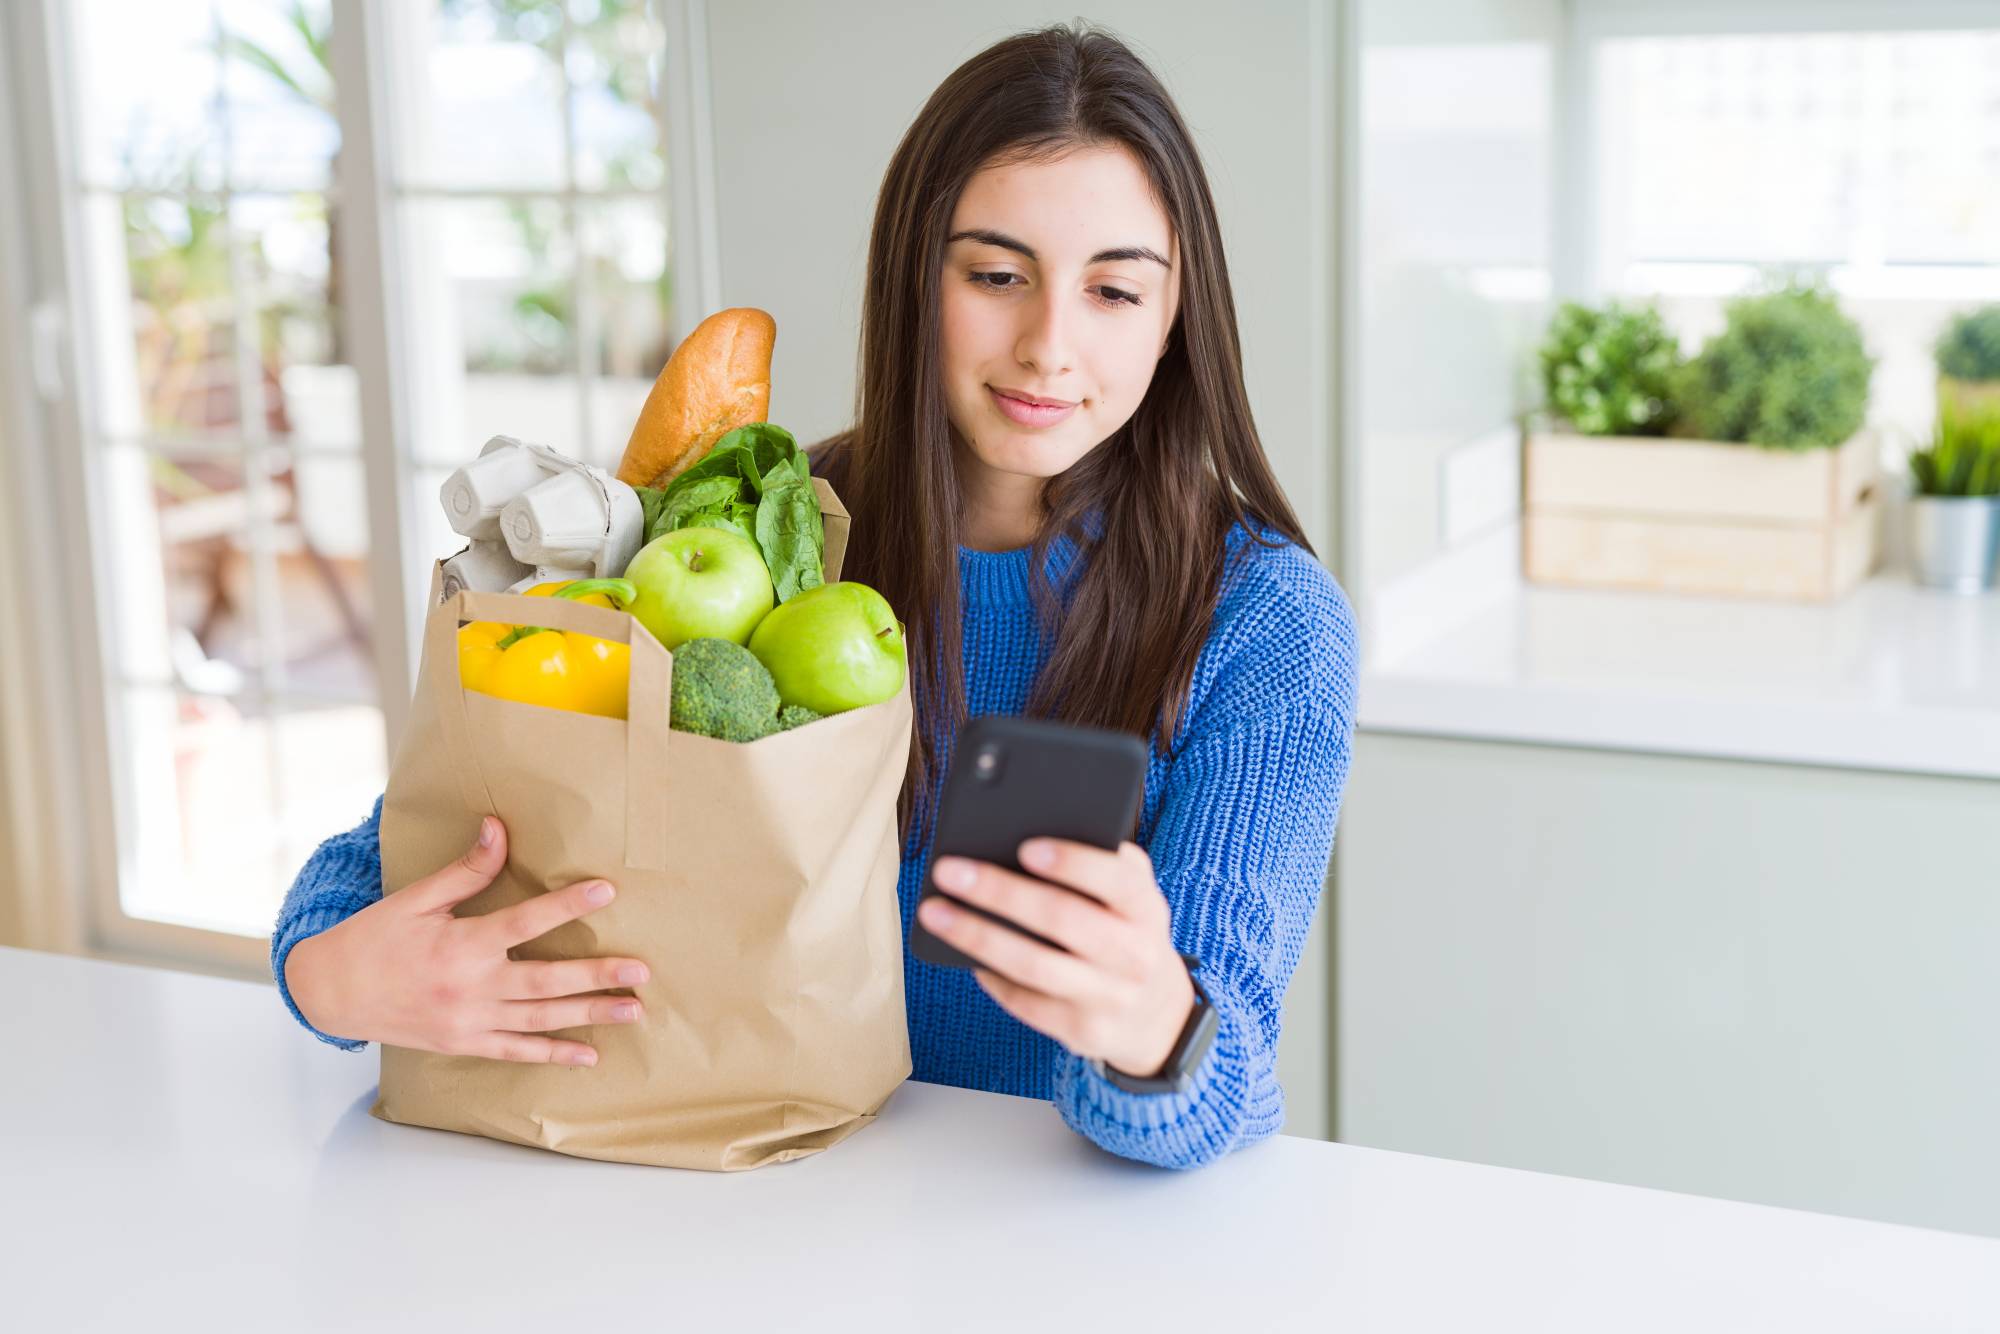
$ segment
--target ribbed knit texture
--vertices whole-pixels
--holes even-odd
[[[938,968],[905,953],[906,1002],[915,1079],[1053,1101],[1069,1126],[1113,1154],[1173,1168],[1195,1167],[1279,1130],[1285,1104],[1274,1066],[1282,1004],[1320,898],[1349,762],[1357,657],[1351,607],[1328,572],[1295,544],[1266,549],[1239,527],[1229,535],[1230,573],[1192,682],[1181,748],[1170,765],[1153,737],[1139,832],[1169,906],[1174,947],[1203,961],[1196,974],[1220,1014],[1218,1035],[1185,1094],[1131,1094],[1099,1077],[1086,1061],[1012,1017],[981,990],[969,971]],[[1031,549],[992,553],[960,549],[968,713],[1020,714],[1053,645],[1038,629],[1029,591]],[[290,947],[381,897],[378,801],[368,820],[319,847],[287,894],[272,936],[272,970],[294,1016],[305,1022],[283,984]],[[904,849],[898,891],[906,942],[931,853],[914,829]],[[1064,538],[1051,549],[1047,571],[1060,591],[1080,569],[1075,545]],[[366,1045],[318,1033],[323,1040],[353,1051]]]

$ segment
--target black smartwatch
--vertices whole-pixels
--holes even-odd
[[[1100,1058],[1091,1058],[1090,1065],[1096,1072],[1118,1088],[1131,1093],[1185,1093],[1192,1084],[1193,1075],[1212,1044],[1219,1024],[1218,1016],[1196,974],[1199,964],[1197,957],[1181,954],[1195,992],[1195,1002],[1185,1026],[1159,1075],[1148,1078],[1131,1076],[1108,1066]]]

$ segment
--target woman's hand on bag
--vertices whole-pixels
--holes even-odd
[[[288,989],[310,1024],[330,1035],[435,1052],[517,1061],[593,1065],[598,1053],[585,1043],[548,1038],[541,1033],[598,1024],[636,1022],[644,1012],[636,997],[582,994],[610,988],[638,986],[650,976],[645,963],[625,957],[548,962],[515,961],[507,951],[610,903],[615,891],[603,881],[584,881],[483,916],[457,918],[451,910],[488,886],[507,860],[507,835],[501,820],[485,817],[478,842],[454,862],[292,947],[285,968]]]
[[[922,906],[923,923],[937,936],[987,967],[974,970],[979,984],[1005,1011],[1084,1057],[1097,1058],[1133,1077],[1154,1077],[1165,1064],[1192,1011],[1196,997],[1186,965],[1171,942],[1168,907],[1145,849],[1127,840],[1115,853],[1069,840],[1031,839],[1020,845],[1019,861],[1044,879],[1020,875],[991,863],[956,857],[939,857],[931,876],[949,895],[1013,922],[1063,947],[1057,950],[933,897]]]

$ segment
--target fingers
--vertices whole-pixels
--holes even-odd
[[[1136,843],[1125,841],[1113,852],[1075,841],[1051,838],[1037,838],[1024,841],[1017,851],[1021,866],[1031,874],[1082,892],[1124,915],[1143,918],[1151,908],[1164,907],[1148,853]]]
[[[595,1049],[586,1044],[512,1032],[492,1032],[473,1042],[462,1054],[526,1063],[548,1063],[581,1066],[594,1066],[598,1060]]]
[[[1123,938],[1132,928],[1098,902],[1064,888],[1017,874],[989,863],[965,862],[955,868],[962,873],[953,877],[951,864],[961,859],[943,858],[935,879],[956,898],[988,910],[1058,944],[1071,953],[1113,967],[1125,966]]]
[[[643,985],[650,977],[650,970],[642,962],[632,959],[603,958],[545,962],[524,962],[511,965],[504,973],[502,999],[536,1000],[576,995],[582,993]]]
[[[536,1033],[585,1027],[593,1025],[635,1023],[643,1017],[643,1006],[635,998],[620,996],[592,996],[559,999],[503,1002],[498,1007],[497,1028],[517,1033]]]
[[[507,853],[507,837],[504,823],[495,817],[487,816],[482,819],[476,839],[461,857],[432,874],[414,882],[401,892],[409,897],[409,906],[419,912],[446,912],[486,888],[505,864]]]
[[[1018,932],[994,923],[965,908],[954,906],[942,897],[933,897],[919,909],[925,925],[943,940],[1002,976],[1048,995],[1070,999],[1089,996],[1099,988],[1100,968],[1095,964],[1029,940]]]
[[[535,939],[564,924],[582,917],[610,903],[615,895],[615,889],[607,881],[591,880],[537,895],[517,905],[488,914],[473,924],[487,946],[497,953]]]

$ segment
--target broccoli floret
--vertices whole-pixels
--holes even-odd
[[[684,642],[673,654],[670,724],[671,728],[736,742],[752,742],[777,730],[780,700],[772,675],[747,648],[724,639],[699,638]]]
[[[820,719],[824,716],[806,706],[797,704],[787,704],[780,709],[778,719],[778,730],[783,731],[792,729]]]

